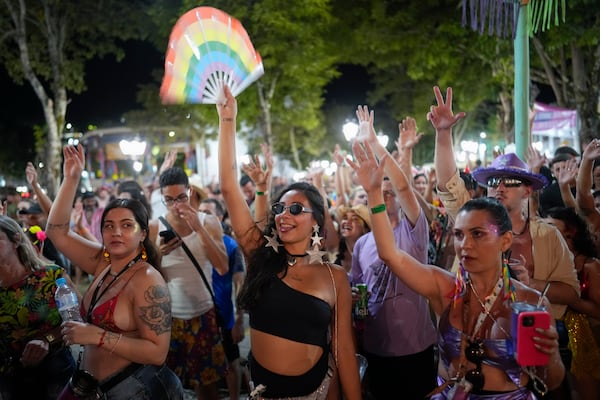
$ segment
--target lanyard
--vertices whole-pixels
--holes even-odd
[[[133,265],[142,258],[140,253],[126,265],[124,269],[119,272],[109,284],[105,287],[103,291],[99,293],[99,290],[103,283],[106,277],[110,272],[110,266],[106,272],[99,281],[93,293],[88,310],[86,317],[86,321],[91,324],[93,310],[95,306],[101,297],[105,294],[115,281],[117,281],[119,277]]]
[[[490,311],[499,295],[503,287],[503,279],[504,278],[500,277],[495,286],[491,294],[482,301],[474,288],[470,279],[470,277],[468,283],[482,308],[472,332],[471,339],[473,339],[480,329],[487,316],[490,315]],[[463,329],[467,328],[463,325]]]

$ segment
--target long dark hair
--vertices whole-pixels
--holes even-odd
[[[136,221],[142,230],[146,231],[146,235],[142,244],[146,251],[148,257],[146,261],[157,269],[162,275],[161,264],[161,256],[154,244],[151,241],[149,237],[149,220],[148,211],[140,201],[133,199],[116,199],[111,201],[104,209],[101,219],[101,226],[103,227],[107,213],[112,210],[118,208],[126,208],[132,212]]]
[[[269,284],[272,278],[282,272],[287,273],[288,266],[287,261],[287,256],[282,247],[276,252],[270,247],[264,247],[265,240],[248,256],[248,265],[247,274],[237,300],[238,305],[241,309],[250,310],[257,302],[262,292]],[[305,182],[295,182],[282,189],[274,198],[273,202],[279,202],[283,195],[288,192],[293,190],[304,193],[313,211],[313,216],[320,228],[320,235],[323,235],[323,230],[325,214],[325,210],[323,198],[315,186]],[[272,230],[276,230],[274,215],[270,215],[263,233],[268,236],[272,236]]]
[[[571,238],[573,247],[574,254],[581,254],[587,257],[597,257],[597,250],[586,223],[572,208],[562,207],[553,207],[547,211],[547,217],[563,221],[567,229],[574,231],[574,236]]]

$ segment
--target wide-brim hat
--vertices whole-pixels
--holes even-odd
[[[188,178],[189,185],[200,197],[200,201],[202,201],[209,197],[208,196],[203,186],[199,175],[193,175]]]
[[[342,205],[337,208],[337,212],[338,220],[341,221],[345,217],[348,212],[353,212],[363,221],[371,231],[371,222],[369,212],[367,206],[360,204],[353,206],[349,207]]]
[[[489,167],[482,167],[475,169],[472,173],[473,178],[479,183],[486,186],[489,178],[498,176],[509,177],[520,179],[531,185],[532,189],[537,190],[544,188],[549,183],[545,176],[531,172],[529,166],[524,162],[514,153],[503,154],[494,159],[492,163]]]

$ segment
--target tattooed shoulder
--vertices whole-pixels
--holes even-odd
[[[170,332],[172,320],[171,319],[171,301],[169,292],[166,286],[160,286],[149,286],[144,293],[144,297],[148,305],[139,307],[141,320],[159,335],[166,332]]]

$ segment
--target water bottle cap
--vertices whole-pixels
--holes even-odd
[[[56,280],[56,284],[57,286],[66,285],[66,279],[61,277]]]

